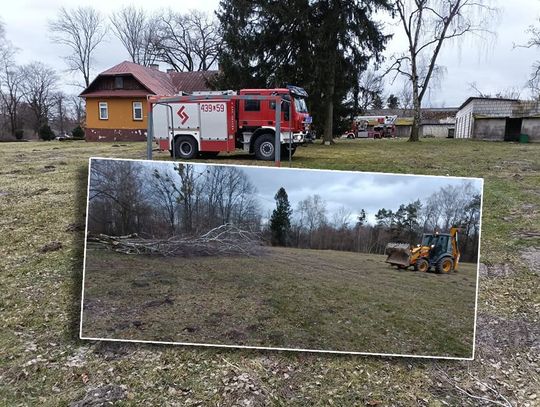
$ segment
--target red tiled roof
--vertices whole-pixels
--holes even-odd
[[[200,91],[209,90],[208,81],[219,72],[217,71],[195,71],[191,72],[170,72],[169,74],[172,80],[173,85],[177,93],[181,91],[187,93],[191,93],[195,91]]]
[[[105,76],[123,74],[131,74],[144,86],[151,92],[157,95],[169,95],[174,94],[174,88],[168,74],[166,73],[150,67],[146,67],[129,61],[125,61],[101,73],[100,76]]]
[[[99,74],[90,85],[90,86],[81,93],[81,96],[94,96],[95,92],[91,92],[90,90],[94,82],[103,76],[127,75],[131,75],[153,94],[167,96],[178,94],[180,92],[190,93],[194,91],[201,91],[208,90],[207,80],[216,74],[218,71],[190,72],[173,72],[167,73],[150,67],[146,67],[129,61],[124,61],[119,64]],[[119,96],[118,89],[114,91],[109,91],[109,95],[113,97],[113,93]],[[99,91],[99,93],[107,93],[107,91]]]
[[[149,94],[143,90],[134,90],[116,89],[114,90],[100,90],[96,91],[84,92],[83,96],[88,97],[140,97],[145,98]]]

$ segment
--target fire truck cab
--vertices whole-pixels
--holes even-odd
[[[307,93],[301,88],[294,86],[287,86],[286,88],[266,89],[244,89],[239,91],[197,92],[179,102],[168,102],[166,98],[155,98],[151,101],[153,105],[153,123],[154,137],[162,150],[169,150],[174,158],[189,159],[199,156],[215,156],[220,152],[229,152],[239,149],[251,154],[262,160],[275,160],[276,109],[276,96],[280,97],[281,103],[280,137],[281,141],[280,150],[282,156],[287,157],[294,154],[298,145],[302,144],[309,133],[311,120],[306,103]],[[255,96],[246,100],[245,96]]]

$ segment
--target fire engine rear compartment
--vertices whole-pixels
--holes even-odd
[[[234,100],[219,102],[209,102],[201,101],[194,103],[182,103],[156,104],[154,108],[154,136],[159,142],[160,149],[171,150],[170,138],[184,133],[191,134],[198,134],[200,138],[200,151],[224,151],[229,152],[235,149],[236,122],[234,104]]]

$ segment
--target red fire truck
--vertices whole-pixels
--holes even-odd
[[[376,138],[395,137],[396,130],[395,123],[397,119],[397,116],[385,116],[358,116],[354,118],[351,125],[351,129],[342,136],[350,139],[359,138]]]
[[[280,153],[284,158],[294,154],[298,145],[303,144],[308,133],[312,119],[308,111],[306,103],[307,94],[304,89],[294,86],[287,86],[286,88],[266,89],[244,89],[237,92],[228,91],[210,92],[196,92],[192,95],[181,98],[179,102],[166,100],[171,98],[154,97],[150,99],[153,107],[153,127],[154,137],[162,150],[168,150],[174,158],[189,159],[199,156],[215,156],[220,152],[230,152],[236,149],[242,149],[262,160],[275,160],[276,112],[276,96],[281,102],[280,136],[281,140]]]

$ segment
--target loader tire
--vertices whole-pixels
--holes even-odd
[[[275,159],[275,148],[274,144],[275,138],[272,134],[263,134],[256,139],[254,145],[254,150],[256,158],[260,160],[271,161]]]
[[[449,257],[445,257],[437,263],[436,268],[437,273],[447,274],[454,270],[454,264],[453,260]]]
[[[192,137],[188,136],[178,136],[175,140],[175,157],[182,159],[191,159],[197,156],[198,152],[198,147],[196,141]]]
[[[429,271],[429,262],[425,259],[419,259],[416,263],[416,270],[420,271],[421,272],[425,272]]]

